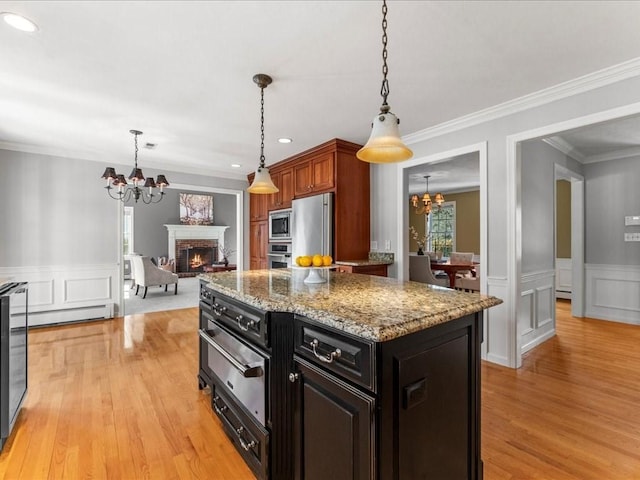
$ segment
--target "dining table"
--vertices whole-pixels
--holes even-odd
[[[448,275],[449,279],[449,287],[455,289],[456,275],[459,271],[468,270],[475,276],[474,266],[478,262],[470,263],[452,263],[448,261],[446,262],[431,261],[430,263],[432,271],[444,271]]]

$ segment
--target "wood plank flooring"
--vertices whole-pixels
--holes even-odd
[[[197,308],[132,316],[119,319],[32,330],[29,334],[29,395],[15,431],[0,457],[0,478],[33,480],[89,478],[102,479],[188,479],[251,480],[255,479],[229,441],[211,410],[209,391],[198,391],[196,375],[198,359]],[[571,317],[568,303],[558,303],[558,335],[529,353],[518,371],[485,363],[482,368],[482,452],[486,480],[518,479],[573,480],[619,480],[640,479],[640,327]]]

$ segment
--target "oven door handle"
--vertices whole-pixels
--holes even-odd
[[[220,345],[213,340],[214,333],[211,331],[207,331],[203,329],[199,329],[199,336],[204,340],[219,353],[236,369],[246,378],[259,377],[263,375],[263,369],[259,366],[253,366],[253,367],[244,365],[240,362],[231,354]]]

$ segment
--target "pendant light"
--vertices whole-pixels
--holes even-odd
[[[382,38],[383,48],[382,56],[383,60],[383,79],[381,89],[381,94],[383,101],[379,114],[373,119],[371,135],[365,146],[356,153],[358,159],[372,163],[391,163],[403,161],[413,157],[413,152],[401,141],[398,125],[400,120],[390,111],[390,107],[387,103],[387,98],[390,92],[387,77],[388,72],[387,59],[387,22],[386,18],[387,10],[386,0],[383,0],[382,11],[383,15],[382,26],[383,34]]]
[[[265,167],[264,144],[264,89],[273,82],[270,76],[263,74],[255,74],[252,80],[261,88],[261,136],[260,163],[258,168],[256,171],[252,184],[248,187],[247,191],[252,194],[269,194],[278,192],[279,190],[273,182],[270,176],[269,169]]]

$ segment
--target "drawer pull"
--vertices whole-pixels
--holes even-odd
[[[227,309],[227,307],[219,305],[218,303],[214,303],[213,308],[214,313],[218,316],[221,316]]]
[[[251,449],[256,446],[256,442],[253,440],[247,444],[244,440],[241,435],[244,431],[244,427],[240,426],[240,427],[236,429],[236,433],[240,442],[241,446],[245,451],[249,451]]]
[[[332,352],[325,356],[318,354],[316,350],[320,342],[316,339],[313,339],[310,343],[314,354],[316,358],[323,362],[327,363],[331,363],[337,358],[341,357],[341,350],[337,348]]]
[[[216,401],[220,399],[219,395],[218,397],[217,395],[215,398],[214,396],[213,407],[215,411],[218,415],[222,415],[227,409],[228,407],[225,405],[221,406],[223,407],[218,407]]]
[[[243,315],[238,315],[236,318],[238,326],[241,330],[246,332],[250,330],[248,329],[257,323],[253,320],[248,321],[245,326],[242,325]]]

